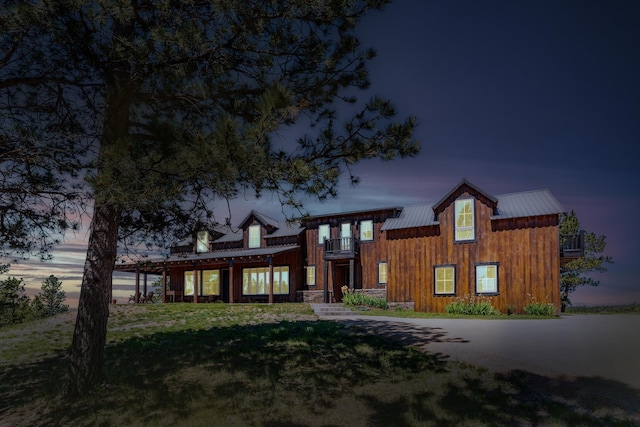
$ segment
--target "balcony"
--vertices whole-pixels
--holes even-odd
[[[579,233],[573,234],[560,234],[560,257],[563,262],[568,262],[574,259],[584,256],[584,232],[582,229]]]
[[[351,259],[356,257],[359,253],[359,239],[350,237],[348,238],[336,238],[326,239],[324,242],[324,260],[347,259]]]

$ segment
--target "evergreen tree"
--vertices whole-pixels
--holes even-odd
[[[18,323],[20,323],[30,318],[30,298],[25,294],[24,281],[15,277],[8,277],[0,282],[0,326]],[[0,265],[0,274],[6,273],[9,269],[9,265]]]
[[[68,310],[68,305],[64,304],[66,298],[66,294],[64,290],[62,290],[62,283],[53,275],[51,275],[42,282],[41,291],[36,298],[42,306],[42,312],[44,317],[49,317]]]
[[[613,262],[612,257],[603,255],[606,245],[606,236],[602,235],[599,236],[594,233],[586,232],[584,235],[584,255],[561,266],[560,280],[561,292],[561,311],[564,312],[567,305],[571,304],[569,296],[573,292],[580,286],[598,286],[600,282],[587,275],[590,273],[607,271],[603,264]],[[576,214],[573,210],[567,215],[562,216],[560,226],[560,234],[573,235],[579,233],[581,229],[580,223]]]
[[[89,182],[93,207],[88,246],[65,392],[69,396],[87,391],[101,379],[112,273],[120,241],[127,247],[141,243],[166,247],[175,238],[196,230],[203,222],[215,222],[215,203],[248,191],[277,194],[284,206],[304,214],[301,195],[323,198],[335,196],[339,177],[358,161],[376,157],[387,160],[416,154],[420,146],[411,138],[416,120],[395,121],[396,111],[390,102],[376,97],[362,104],[354,95],[369,86],[366,63],[375,56],[371,49],[363,49],[354,33],[356,23],[369,10],[383,8],[387,0],[193,0],[177,2],[153,0],[84,0],[32,1],[6,0],[0,10],[0,105],[2,124],[0,135],[3,141],[35,140],[61,154],[78,150],[73,171],[62,168],[49,170],[69,188],[77,183]],[[272,136],[286,127],[309,130],[296,141],[279,141]],[[76,174],[85,169],[89,172],[86,181]],[[11,162],[20,165],[21,157],[11,157]],[[55,213],[58,205],[46,207]],[[31,188],[36,196],[41,188]]]

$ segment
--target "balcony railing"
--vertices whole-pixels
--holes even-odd
[[[350,237],[348,238],[336,238],[326,239],[324,242],[324,259],[335,259],[354,258],[359,252],[359,239]]]
[[[584,256],[584,232],[582,229],[579,233],[573,234],[560,234],[560,254],[561,258],[579,258]]]

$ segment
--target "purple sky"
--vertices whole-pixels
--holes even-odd
[[[640,239],[640,228],[636,227],[639,198],[640,168],[636,165],[640,132],[640,2],[631,1],[547,0],[515,1],[450,1],[398,0],[381,13],[373,13],[364,20],[358,33],[364,46],[377,48],[378,56],[371,64],[372,93],[393,99],[402,116],[415,115],[420,123],[416,136],[423,146],[418,158],[383,163],[374,160],[354,168],[363,181],[356,189],[345,184],[338,199],[319,204],[307,205],[312,214],[437,201],[464,177],[493,195],[548,187],[567,210],[575,210],[585,230],[608,236],[607,254],[615,259],[608,272],[594,276],[602,281],[600,287],[579,289],[572,298],[575,304],[640,303],[640,266],[636,244]],[[81,272],[86,235],[83,231],[57,251],[55,262],[43,265],[32,263],[13,267],[11,273],[29,279],[36,288],[50,271],[65,281],[69,297],[74,298]],[[278,218],[281,211],[276,201],[266,197],[259,201],[241,200],[232,203],[234,223],[239,223],[252,208]]]

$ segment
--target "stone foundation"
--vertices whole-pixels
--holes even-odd
[[[305,290],[303,291],[296,291],[296,302],[315,303],[324,303],[324,290]],[[333,293],[330,289],[329,294],[330,301],[334,301]]]

